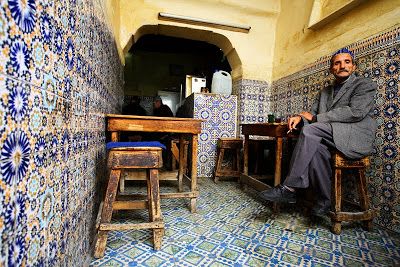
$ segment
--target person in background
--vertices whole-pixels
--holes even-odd
[[[375,134],[377,126],[373,115],[374,101],[377,85],[368,78],[354,76],[356,66],[353,53],[346,49],[342,49],[333,54],[330,61],[330,71],[335,79],[333,83],[319,92],[309,112],[305,111],[288,119],[289,132],[293,130],[301,129],[292,157],[288,174],[283,184],[262,192],[258,195],[263,199],[276,202],[296,203],[296,190],[300,188],[307,188],[311,184],[316,195],[316,202],[312,209],[312,215],[318,216],[323,215],[330,211],[331,195],[331,183],[332,171],[330,162],[331,156],[330,149],[337,149],[349,159],[359,159],[372,153]]]
[[[170,107],[164,104],[163,104],[162,100],[160,96],[156,96],[154,99],[153,106],[153,114],[154,116],[163,117],[172,117],[174,116],[172,111],[171,111]]]
[[[139,96],[133,96],[130,101],[128,105],[124,106],[122,110],[122,114],[127,115],[132,115],[144,116],[148,115],[144,108],[140,105],[140,100]],[[128,141],[133,142],[142,141],[143,138],[142,133],[136,132],[121,132],[120,137],[122,142],[123,141]]]
[[[131,99],[130,103],[124,107],[123,106],[122,114],[129,115],[133,115],[146,116],[147,114],[146,110],[140,105],[140,98],[137,96],[133,96]]]
[[[179,106],[176,112],[176,117],[181,118],[188,118],[192,117],[190,115],[190,111],[188,106],[183,104],[180,106]]]
[[[162,154],[164,164],[167,169],[170,169],[171,165],[170,159],[168,154],[167,153],[170,153],[170,146],[172,135],[169,133],[151,133],[150,137],[154,140],[161,142],[169,148],[167,152],[163,150]],[[162,117],[174,117],[173,113],[169,107],[170,106],[164,105],[160,96],[156,96],[154,99],[153,104],[153,116]]]

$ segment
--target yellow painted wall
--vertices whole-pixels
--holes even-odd
[[[316,30],[311,30],[307,29],[309,18],[312,8],[313,0],[303,0],[299,1],[287,0],[281,0],[281,12],[278,19],[276,31],[276,41],[273,66],[273,80],[275,80],[300,70],[306,65],[315,61],[319,58],[332,52],[342,47],[380,32],[391,27],[400,22],[400,0],[368,0],[338,18],[333,20]]]
[[[124,54],[122,48],[120,44],[120,1],[118,0],[103,0],[103,4],[105,11],[107,21],[109,25],[108,26],[112,32],[113,32],[118,52],[122,64],[124,64],[125,60]]]
[[[228,57],[229,62],[231,66],[236,64],[229,56],[232,51],[236,51],[239,57],[241,68],[233,67],[232,78],[240,78],[271,81],[272,75],[273,52],[274,52],[276,22],[280,8],[280,0],[249,0],[245,1],[235,0],[200,0],[119,0],[120,12],[120,26],[119,39],[120,45],[126,52],[132,44],[132,35],[144,25],[170,25],[179,27],[183,27],[183,32],[185,37],[190,37],[190,28],[204,30],[203,36],[195,36],[201,40],[215,44],[221,48]],[[247,25],[251,26],[250,32],[246,33],[216,28],[162,20],[158,19],[158,12],[169,13],[229,23]],[[228,43],[217,39],[212,33],[221,34],[229,39]]]
[[[321,16],[324,17],[335,11],[346,4],[347,4],[353,1],[351,0],[318,0],[316,1],[321,1]]]

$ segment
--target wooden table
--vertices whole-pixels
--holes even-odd
[[[191,200],[190,204],[191,212],[196,212],[196,201],[199,194],[197,186],[197,160],[198,134],[201,133],[201,124],[202,120],[187,118],[164,117],[138,116],[114,114],[106,114],[107,124],[107,130],[111,132],[111,140],[115,142],[119,141],[119,132],[123,131],[144,132],[153,132],[174,133],[179,134],[180,145],[179,152],[179,162],[184,162],[184,155],[185,135],[190,136],[190,146],[192,147],[191,168],[191,177],[184,176],[184,168],[183,164],[179,164],[178,174],[179,192],[175,193],[164,193],[160,194],[161,198],[188,198]],[[187,178],[190,182],[190,192],[181,192],[183,187],[183,178]]]
[[[248,163],[249,139],[249,135],[265,136],[274,137],[276,141],[275,158],[274,186],[280,184],[281,180],[282,158],[282,153],[283,137],[293,137],[293,135],[287,135],[288,128],[287,124],[281,123],[257,123],[255,124],[241,124],[242,129],[242,133],[245,137],[244,146],[244,168],[243,173],[240,178],[240,182],[243,184],[248,185],[259,191],[263,191],[271,187],[270,186],[249,175],[248,170]]]

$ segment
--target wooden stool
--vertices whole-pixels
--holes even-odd
[[[346,159],[340,152],[333,152],[332,155],[333,173],[331,205],[333,210],[331,213],[332,232],[336,234],[341,234],[341,221],[365,221],[365,226],[368,230],[372,230],[372,221],[376,213],[369,207],[369,203],[366,180],[365,174],[365,170],[370,164],[369,158],[367,157],[357,160],[352,160]],[[357,170],[359,175],[356,178],[357,189],[361,208],[361,212],[346,212],[342,211],[342,169],[353,169]]]
[[[239,138],[220,138],[217,143],[217,158],[215,175],[214,180],[217,184],[219,177],[227,176],[232,177],[236,177],[240,178],[241,171],[240,168],[240,150],[243,146],[243,140]],[[233,160],[232,165],[233,165],[231,170],[223,170],[222,163],[224,158],[225,150],[229,150],[233,150],[237,153],[233,153]]]
[[[161,213],[158,174],[158,168],[162,167],[162,149],[159,147],[117,147],[109,150],[108,157],[108,166],[111,170],[104,202],[101,203],[99,211],[98,219],[100,219],[94,257],[99,258],[104,256],[105,248],[107,240],[108,232],[112,230],[126,230],[149,229],[153,229],[153,235],[154,249],[159,250],[161,247],[162,238],[164,234],[164,224]],[[147,200],[133,200],[127,196],[117,196],[117,192],[118,184],[122,170],[131,169],[140,169],[147,169]],[[115,210],[147,209],[149,210],[149,222],[145,223],[111,223],[112,213]],[[125,199],[118,199],[124,197]]]

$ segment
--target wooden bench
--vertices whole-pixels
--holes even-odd
[[[240,163],[240,151],[243,146],[243,140],[239,138],[220,138],[217,142],[217,156],[216,169],[215,173],[214,180],[217,183],[220,177],[236,177],[239,179],[241,174]],[[233,151],[232,165],[232,169],[225,170],[222,165],[224,158],[226,150],[230,150]]]
[[[160,197],[158,175],[158,170],[162,165],[162,149],[159,147],[117,147],[109,150],[107,163],[110,173],[106,192],[104,200],[100,206],[98,218],[98,232],[94,256],[97,258],[103,257],[107,240],[108,232],[114,230],[125,230],[152,229],[153,235],[154,249],[159,250],[161,247],[162,238],[164,234],[164,224],[161,212],[160,203]],[[135,200],[131,197],[127,196],[117,196],[118,185],[122,171],[131,169],[147,169],[147,200]],[[149,213],[149,222],[141,223],[111,223],[112,213],[115,210],[131,210],[134,209],[148,209]]]
[[[347,159],[339,152],[336,151],[332,153],[332,165],[333,169],[331,206],[333,210],[331,213],[332,232],[336,234],[341,234],[341,222],[346,221],[364,221],[367,230],[372,230],[372,221],[376,213],[370,208],[365,174],[365,170],[370,164],[368,156],[359,160],[351,160]],[[348,212],[342,211],[342,170],[346,170],[352,169],[357,171],[358,175],[356,178],[356,182],[361,211],[357,212]]]

